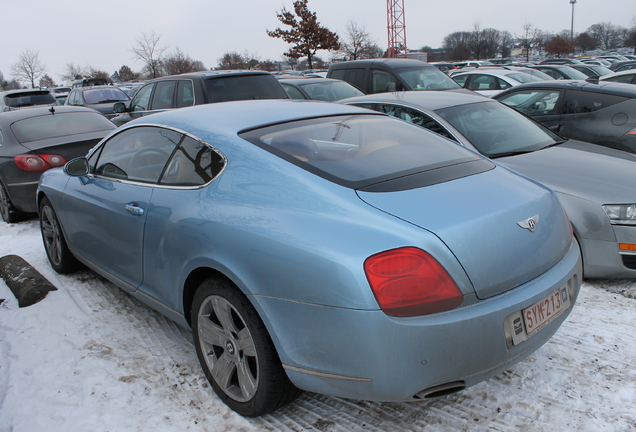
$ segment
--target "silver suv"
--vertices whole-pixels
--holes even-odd
[[[29,108],[45,106],[51,106],[58,105],[57,101],[53,94],[47,90],[31,89],[22,89],[18,90],[12,90],[0,92],[0,112],[11,111],[25,108]]]

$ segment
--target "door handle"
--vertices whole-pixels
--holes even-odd
[[[144,213],[144,209],[140,207],[137,203],[129,203],[124,206],[126,210],[130,213],[135,216],[142,216]]]

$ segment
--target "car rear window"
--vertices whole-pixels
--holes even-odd
[[[205,79],[206,89],[211,102],[219,102],[258,99],[288,99],[289,97],[274,75],[264,74],[246,75],[226,76],[215,78]]]
[[[426,130],[387,116],[363,114],[320,118],[286,123],[244,132],[241,137],[307,170],[336,183],[349,187],[358,188],[426,172],[441,172],[444,168],[472,162],[486,162],[480,169],[491,169],[494,165],[481,156]],[[399,189],[419,187],[423,184],[411,184],[405,187],[403,182]],[[439,182],[428,179],[427,184]],[[444,177],[446,182],[452,178]]]
[[[100,114],[91,112],[76,112],[74,113],[57,113],[53,115],[47,115],[32,117],[17,121],[11,125],[11,129],[19,142],[24,143],[59,137],[100,131],[111,130],[116,128],[114,124]]]
[[[413,90],[441,90],[458,89],[459,85],[447,75],[434,67],[430,66],[428,67],[419,67],[401,68],[395,70],[402,80]]]
[[[300,85],[310,97],[312,99],[316,100],[329,101],[329,102],[352,97],[365,95],[364,93],[351,85],[343,81],[336,81],[332,82],[327,82],[303,84]]]
[[[56,105],[56,98],[49,91],[32,91],[34,92],[22,93],[17,93],[9,94],[4,96],[5,105],[11,108],[17,108],[38,105]]]
[[[117,88],[98,88],[83,91],[83,95],[85,100],[87,104],[94,104],[115,102],[122,101],[126,101],[130,99],[124,92]]]

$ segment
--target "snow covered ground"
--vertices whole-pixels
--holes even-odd
[[[245,419],[230,410],[218,400],[202,375],[189,332],[172,323],[88,270],[69,276],[59,276],[50,269],[42,246],[36,219],[12,225],[0,224],[0,255],[19,254],[58,288],[39,303],[22,309],[0,278],[0,432],[116,432],[139,431],[480,431],[636,431],[636,281],[586,281],[573,312],[554,338],[531,357],[492,379],[454,395],[415,403],[380,403],[348,400],[306,393],[294,403],[260,419]]]

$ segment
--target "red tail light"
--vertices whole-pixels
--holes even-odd
[[[66,160],[62,156],[56,155],[50,155],[46,154],[42,155],[32,154],[22,154],[14,157],[15,162],[19,169],[30,171],[41,171],[49,169],[49,168],[62,166],[66,164]]]
[[[448,273],[432,256],[420,249],[412,247],[406,247],[380,253],[370,257],[364,263],[365,273],[375,296],[381,308],[387,315],[401,317],[422,315],[451,310],[461,305],[463,298],[462,293]]]

